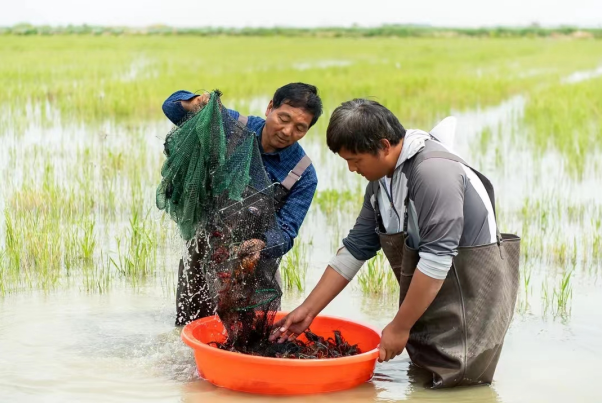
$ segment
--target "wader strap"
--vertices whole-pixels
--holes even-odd
[[[374,201],[374,205],[373,207],[375,212],[376,224],[376,233],[386,233],[386,232],[380,211],[378,199],[378,194],[380,187],[379,181],[373,181],[372,184],[373,193]]]
[[[312,163],[310,158],[306,154],[288,174],[286,178],[280,183],[285,189],[290,190],[294,185],[297,181],[301,179],[301,177],[305,171]]]

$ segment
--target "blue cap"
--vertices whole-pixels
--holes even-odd
[[[196,97],[200,94],[195,94],[191,92],[183,90],[180,90],[175,92],[165,100],[162,106],[162,109],[164,113],[171,122],[177,125],[179,123],[187,116],[187,112],[181,104],[181,101],[187,101]]]

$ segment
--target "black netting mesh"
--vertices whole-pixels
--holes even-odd
[[[166,160],[161,172],[163,178],[157,190],[157,207],[166,211],[177,224],[181,235],[188,242],[179,269],[176,325],[183,325],[202,317],[218,314],[228,334],[226,343],[216,345],[220,348],[252,354],[275,357],[323,358],[357,354],[360,349],[347,343],[337,331],[333,338],[326,339],[306,331],[306,342],[297,341],[280,344],[268,341],[275,314],[280,309],[281,293],[277,273],[280,258],[271,256],[270,250],[281,245],[273,245],[275,239],[280,239],[276,216],[275,189],[282,190],[271,183],[263,165],[256,135],[230,116],[221,103],[219,91],[214,91],[205,106],[168,135],[165,145]],[[272,245],[267,242],[269,232]]]
[[[162,169],[162,181],[157,191],[157,206],[167,212],[178,225],[181,235],[187,242],[187,252],[182,260],[178,291],[178,324],[185,324],[197,318],[217,313],[228,331],[228,344],[240,351],[258,349],[262,342],[267,340],[274,316],[280,305],[281,291],[275,276],[279,260],[266,253],[265,234],[269,231],[278,231],[274,203],[273,186],[263,166],[256,135],[231,117],[221,104],[219,91],[211,93],[209,103],[168,135],[165,146],[166,160]]]

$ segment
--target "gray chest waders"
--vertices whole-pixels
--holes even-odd
[[[412,328],[406,348],[411,359],[414,364],[433,373],[432,388],[440,388],[491,383],[501,352],[505,335],[512,319],[518,292],[519,270],[520,238],[512,234],[500,234],[497,229],[497,242],[482,246],[460,247],[441,289],[431,305]],[[399,304],[403,304],[419,260],[418,251],[408,246],[407,223],[409,195],[405,200],[405,208],[403,232],[395,234],[384,233],[376,196],[377,230],[383,251],[388,259],[400,286]],[[495,202],[493,186],[485,176],[470,167],[457,156],[451,153],[438,151],[417,155],[414,167],[425,160],[432,158],[441,158],[459,162],[472,169],[482,182],[488,194],[495,212]],[[374,182],[375,194],[378,190],[378,182]],[[412,180],[409,176],[408,183]]]

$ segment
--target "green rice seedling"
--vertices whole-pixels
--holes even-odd
[[[79,239],[79,248],[82,258],[87,261],[91,261],[93,257],[96,244],[96,240],[94,231],[95,223],[93,220],[88,219],[81,223],[81,236]]]
[[[572,290],[571,279],[573,272],[569,271],[563,275],[559,282],[556,286],[553,291],[553,297],[555,305],[555,315],[565,316],[570,315],[571,311]]]
[[[130,221],[130,226],[127,230],[125,238],[127,243],[122,247],[123,238],[116,238],[117,244],[117,260],[110,258],[110,261],[120,274],[134,282],[147,277],[155,266],[156,260],[156,247],[148,219],[148,215],[142,219],[137,211],[134,211]]]
[[[567,253],[568,255],[567,248],[568,250],[567,244],[559,240],[553,245],[552,250],[554,262],[560,265],[564,265],[566,263],[567,259]]]
[[[8,210],[5,210],[5,255],[6,253],[8,271],[12,273],[12,277],[18,277],[21,265],[22,253],[22,241],[21,234],[17,232],[14,220]]]
[[[318,191],[313,201],[325,215],[329,224],[332,224],[338,217],[339,213],[344,213],[348,212],[352,213],[356,213],[360,211],[363,200],[363,191],[359,192],[347,189],[343,190],[333,189]]]
[[[4,296],[6,293],[7,284],[6,286],[7,279],[6,281],[5,277],[8,272],[8,266],[7,261],[6,254],[5,250],[1,249],[0,250],[0,296]]]
[[[307,272],[309,265],[309,259],[307,245],[303,242],[297,242],[289,252],[284,257],[280,268],[284,290],[294,290],[298,292],[303,292],[305,289],[305,281]]]
[[[522,292],[519,293],[519,298],[517,306],[517,312],[524,313],[528,311],[530,306],[529,299],[532,293],[532,270],[531,265],[525,261],[521,261],[521,270],[520,275],[522,287]]]
[[[63,233],[65,234],[63,239],[64,249],[64,265],[68,275],[71,275],[72,270],[77,266],[77,262],[80,255],[79,248],[79,232],[78,227],[74,225],[70,225]]]
[[[548,291],[548,286],[546,281],[544,280],[542,284],[541,294],[543,309],[543,316],[546,316],[551,304],[551,296]]]
[[[492,139],[493,135],[491,127],[487,127],[482,130],[480,134],[479,145],[479,149],[480,153],[485,154],[488,152]]]
[[[375,257],[368,261],[364,268],[360,272],[357,277],[361,289],[364,294],[371,295],[398,294],[399,292],[398,283],[392,270],[389,266],[387,260],[382,251],[379,251]]]
[[[96,293],[101,294],[106,293],[109,291],[112,281],[111,260],[107,257],[105,257],[101,252],[100,260],[100,264],[96,265],[91,262],[84,263],[82,277],[82,286],[84,291],[88,293]]]
[[[592,259],[597,260],[602,260],[602,238],[601,234],[597,233],[596,232],[593,236],[592,243]]]
[[[530,266],[526,266],[523,270],[521,274],[524,292],[527,297],[531,294],[532,288],[531,281],[532,271]]]
[[[570,259],[573,270],[574,270],[577,265],[578,250],[577,241],[577,237],[574,237],[573,239],[573,243],[572,254]]]
[[[602,261],[602,233],[601,228],[602,220],[599,218],[592,218],[593,235],[592,236],[592,260],[598,261]]]

